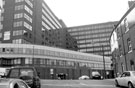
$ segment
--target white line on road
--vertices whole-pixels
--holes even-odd
[[[79,84],[41,84],[44,86],[69,86],[73,87],[82,86],[90,86],[97,87],[95,86],[100,87],[98,86],[105,87],[114,87],[114,85],[102,85],[96,84],[98,85],[94,85],[88,84],[90,85],[82,83],[81,83]]]

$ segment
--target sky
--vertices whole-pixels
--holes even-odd
[[[52,11],[58,18],[63,20],[67,26],[68,27],[84,25],[100,23],[112,21],[116,21],[120,20],[120,19],[125,13],[128,9],[128,0],[44,0],[50,8]]]

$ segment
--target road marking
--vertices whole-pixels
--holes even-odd
[[[82,83],[78,84],[43,84],[41,85],[48,86],[69,86],[73,87],[82,86],[90,86],[97,87],[95,86],[100,87],[98,86],[105,87],[114,87],[114,85],[100,85],[96,84],[98,85],[94,84],[96,85],[91,85],[90,83],[90,85]]]
[[[91,85],[92,84],[89,85],[84,83],[80,83],[80,85],[87,86],[103,86],[114,87],[114,85],[101,85],[97,84]]]

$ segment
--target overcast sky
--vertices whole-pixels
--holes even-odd
[[[68,27],[72,26],[76,26],[83,25],[99,23],[111,21],[116,21],[120,20],[120,19],[127,10],[128,8],[128,0],[45,0],[45,1],[50,8],[58,18],[63,20]]]

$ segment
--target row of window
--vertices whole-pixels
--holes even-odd
[[[88,43],[88,42],[94,45],[94,44],[98,43],[102,41],[104,42],[105,40],[106,42],[110,39],[109,38],[105,38],[97,39],[99,38],[95,39],[91,39],[79,40],[77,42],[78,44],[83,43]]]
[[[131,52],[132,50],[132,46],[130,38],[128,38],[127,41],[127,46],[128,52]],[[119,45],[119,52],[120,56],[124,54],[122,50],[122,45]],[[125,47],[125,46],[124,45],[124,47]]]
[[[105,37],[109,37],[111,35],[108,33],[104,34],[100,34],[90,35],[79,36],[75,36],[76,39],[80,39],[91,38],[98,38]]]
[[[15,39],[11,41],[13,42],[11,43],[16,44],[31,44],[31,43],[23,39]]]
[[[55,26],[52,25],[53,22],[55,24],[54,21],[50,17],[45,11],[43,8],[42,11],[44,13],[44,15],[42,15],[42,19],[46,22],[52,27],[52,29],[56,29]],[[45,17],[45,16],[47,16]],[[47,18],[49,18],[47,19]],[[50,19],[48,20],[48,19]],[[51,20],[49,21],[49,20]],[[52,21],[50,22],[50,21]],[[45,16],[44,15],[45,15]],[[46,17],[47,17],[47,18]],[[52,22],[52,23],[51,22]]]
[[[16,19],[23,18],[23,17],[28,20],[28,21],[32,23],[32,18],[25,13],[16,13],[18,14],[14,14],[14,19]]]
[[[44,8],[54,20],[56,23],[57,24],[53,24],[57,27],[57,25],[59,25],[58,29],[63,27],[61,25],[59,22],[49,10],[45,4],[43,2],[42,5]],[[50,18],[49,16],[48,18]],[[53,22],[53,21],[52,20],[52,22]]]
[[[57,66],[72,67],[82,67],[86,66],[84,67],[97,68],[102,68],[103,70],[103,64],[101,63],[102,64],[95,63],[81,62],[68,61],[62,60],[53,60],[45,58],[46,59],[34,58],[35,59],[31,58],[25,58],[25,64],[27,65],[31,65],[29,64],[34,65],[32,64],[43,66]],[[19,59],[19,58],[14,59],[16,58],[7,60],[6,59],[2,61],[2,64],[7,65],[18,65],[22,63],[22,58]],[[106,68],[110,68],[110,65],[108,64],[106,64]]]
[[[24,27],[25,27],[30,30],[32,31],[32,26],[28,24],[28,23],[24,21]]]
[[[32,26],[26,22],[24,21],[25,22],[21,21],[17,21],[19,22],[14,22],[13,25],[14,27],[18,27],[23,26],[30,30],[32,30]]]
[[[79,59],[83,59],[84,61],[84,59],[92,61],[101,61],[102,63],[102,59],[100,58],[96,58],[87,56],[79,55],[72,54],[60,52],[58,52],[47,50],[31,49],[29,48],[1,48],[0,51],[2,53],[12,53],[19,54],[17,53],[22,54],[24,54],[33,55],[33,52],[35,56],[36,55],[43,55],[47,56],[45,55],[50,56],[59,57],[63,58],[67,58],[72,59],[70,58]],[[14,42],[12,43],[16,43],[17,41],[18,44],[22,43],[22,39],[17,39],[12,41]],[[34,50],[34,52],[32,51]]]
[[[127,21],[127,18],[124,19],[124,21],[123,21],[124,25],[123,26],[124,26],[124,29],[122,29],[121,25],[118,26],[118,28],[116,30],[117,31],[117,36],[119,40],[119,38],[121,37],[122,34],[122,32],[127,33],[129,31],[128,21]],[[124,30],[124,31],[123,31]]]
[[[25,0],[26,3],[32,8],[33,8],[33,5],[31,1],[29,0]]]
[[[113,27],[113,25],[111,24],[109,25],[101,25],[91,26],[87,27],[77,28],[68,29],[69,32],[80,31],[85,31],[92,30],[93,31],[97,29],[99,30],[103,29],[101,30],[105,32],[106,31],[112,31]],[[111,28],[111,29],[110,30],[110,28]]]
[[[89,44],[82,44],[78,45],[78,48],[91,47],[95,46],[96,47],[100,47],[98,46],[104,45],[105,47],[109,45],[109,43],[97,43],[93,44],[91,43]]]
[[[102,29],[98,30],[94,30],[88,31],[77,32],[79,31],[75,32],[72,32],[69,34],[74,35],[86,35],[91,34],[104,33],[109,33],[107,32],[111,33],[112,29],[110,30],[111,29],[102,30],[104,29],[100,30]]]
[[[46,29],[50,30],[51,28],[43,21],[42,20],[42,24]]]
[[[24,1],[32,8],[33,8],[33,5],[30,0],[19,0],[15,0],[15,3],[23,2]]]

